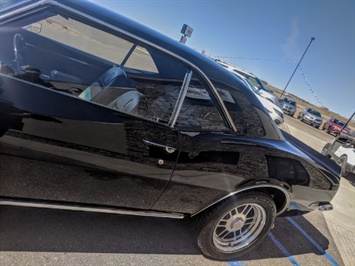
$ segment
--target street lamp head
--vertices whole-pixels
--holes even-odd
[[[312,42],[314,39],[315,41],[315,37],[311,37]]]

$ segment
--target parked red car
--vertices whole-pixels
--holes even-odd
[[[335,134],[335,136],[337,136],[345,125],[345,122],[342,121],[337,119],[338,118],[331,118],[325,122],[322,127],[322,130],[326,130],[328,134]],[[350,130],[347,126],[345,129],[344,127],[342,134],[350,136]]]

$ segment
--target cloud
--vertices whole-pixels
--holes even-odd
[[[296,16],[296,18],[293,18],[291,22],[291,33],[284,44],[281,44],[281,48],[284,53],[284,55],[285,57],[290,59],[295,60],[299,58],[300,54],[297,43],[297,40],[300,34],[299,29],[299,20]]]

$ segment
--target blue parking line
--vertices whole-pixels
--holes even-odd
[[[236,261],[228,261],[228,264],[232,266],[244,266],[246,265],[242,262]]]
[[[339,265],[334,258],[331,257],[317,242],[302,229],[292,218],[288,217],[287,216],[288,221],[296,227],[311,243],[330,261],[333,265],[337,266]]]
[[[276,238],[270,231],[268,234],[268,235],[270,238],[282,252],[288,259],[292,264],[296,266],[300,266],[300,264],[298,262],[288,251]]]
[[[294,207],[296,210],[301,211],[301,209],[295,202],[291,202],[290,205]]]

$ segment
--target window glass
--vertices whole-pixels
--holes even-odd
[[[224,130],[228,128],[225,125],[224,121],[216,107],[213,102],[208,92],[198,80],[196,77],[193,77],[190,83],[181,109],[176,123],[176,127],[186,130]]]
[[[111,108],[117,111],[168,125],[186,75],[190,71],[189,67],[172,56],[131,37],[87,19],[60,9],[52,7],[11,22],[1,28],[0,33],[0,46],[1,72],[32,83],[49,88],[55,93],[59,92],[68,94],[91,104],[99,104],[106,108]],[[14,56],[15,49],[19,53]]]
[[[257,80],[254,78],[250,76],[247,76],[248,81],[252,84],[257,88],[260,88],[261,89],[259,84]]]
[[[148,50],[143,47],[139,46],[137,46],[129,57],[127,61],[124,65],[126,67],[150,72],[157,73],[158,71],[152,59]]]
[[[317,111],[310,108],[309,107],[308,112],[316,116],[321,117],[321,114]]]
[[[70,18],[65,18],[59,15],[56,15],[23,27],[33,31],[40,35],[64,44],[107,60],[119,64],[121,63],[133,45],[134,44],[121,38]],[[39,25],[41,26],[41,31],[37,30]]]
[[[260,137],[265,136],[265,130],[259,116],[254,108],[247,98],[245,97],[243,93],[236,89],[237,88],[230,87],[222,83],[217,82],[213,82],[216,89],[219,94],[220,98],[223,100],[224,104],[228,111],[232,119],[237,130],[237,134],[256,137]]]

